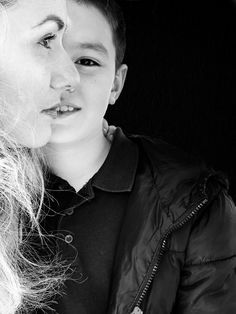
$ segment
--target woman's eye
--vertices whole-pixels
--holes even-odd
[[[99,63],[91,59],[87,58],[83,58],[76,60],[75,63],[76,64],[90,67],[91,66],[99,66]]]
[[[39,44],[47,49],[51,49],[51,45],[50,47],[51,41],[52,41],[56,39],[56,35],[54,34],[49,34],[47,35],[40,40],[42,41],[39,41]]]

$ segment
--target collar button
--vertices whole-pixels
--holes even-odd
[[[73,239],[73,236],[69,234],[65,236],[65,242],[69,244],[72,243]]]

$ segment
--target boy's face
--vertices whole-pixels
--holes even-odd
[[[67,95],[63,98],[62,103],[67,104],[73,104],[79,107],[79,111],[71,117],[59,120],[55,120],[53,132],[50,143],[53,144],[66,144],[84,140],[88,141],[101,135],[102,133],[102,123],[103,117],[107,109],[108,103],[113,104],[118,97],[122,89],[125,78],[127,67],[123,64],[117,72],[115,69],[115,59],[116,55],[110,26],[100,11],[90,5],[79,4],[72,0],[67,1],[70,24],[64,36],[63,43],[65,49],[76,66],[79,76],[79,82],[75,92]]]

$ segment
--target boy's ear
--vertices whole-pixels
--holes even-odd
[[[122,64],[118,69],[116,72],[116,74],[114,80],[113,85],[110,96],[109,103],[109,104],[114,105],[119,96],[122,91],[125,81],[128,69],[127,65],[126,64]]]

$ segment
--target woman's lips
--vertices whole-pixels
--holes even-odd
[[[60,104],[52,107],[51,108],[42,110],[41,112],[47,115],[48,115],[54,119],[59,118],[63,118],[71,115],[81,110],[82,109],[72,104]]]

